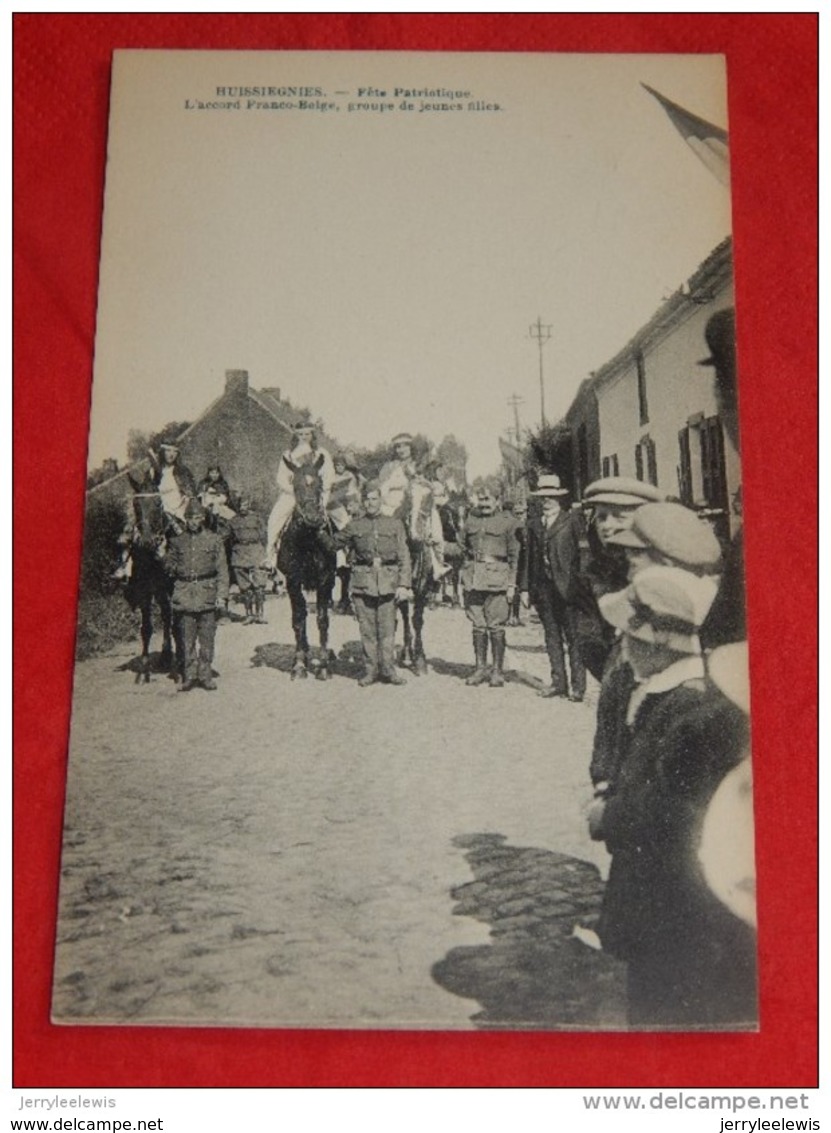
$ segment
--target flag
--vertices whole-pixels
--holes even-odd
[[[721,183],[729,186],[729,158],[728,135],[725,130],[693,114],[667,98],[643,82],[643,88],[657,100],[666,112],[673,124],[698,157]]]
[[[524,468],[524,456],[522,451],[514,445],[503,438],[499,438],[499,445],[502,458],[507,468],[511,469],[517,472],[522,472]]]

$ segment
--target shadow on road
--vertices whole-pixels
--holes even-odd
[[[450,891],[457,903],[453,914],[471,916],[490,925],[491,943],[454,948],[432,968],[432,977],[442,988],[458,996],[478,1000],[483,1009],[471,1018],[481,1029],[623,1029],[625,1025],[624,966],[602,952],[592,949],[573,936],[575,925],[592,926],[599,914],[603,885],[596,867],[579,859],[538,848],[506,846],[503,835],[475,834],[458,836],[453,843],[464,850],[475,879]]]
[[[287,674],[291,673],[295,658],[295,646],[284,643],[270,642],[256,647],[251,660],[252,667],[269,667]],[[362,649],[360,641],[349,641],[342,646],[334,661],[330,658],[330,670],[334,675],[356,680],[362,676],[364,669]],[[319,667],[322,655],[319,647],[315,646],[310,649],[309,669],[313,673]]]

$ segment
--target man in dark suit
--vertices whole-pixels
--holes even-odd
[[[586,683],[586,672],[578,642],[579,621],[586,601],[581,574],[581,520],[579,514],[563,508],[563,499],[568,493],[555,474],[539,476],[537,490],[529,494],[541,502],[541,514],[537,513],[528,522],[525,568],[520,579],[520,586],[525,604],[530,600],[536,608],[543,628],[551,672],[551,684],[540,691],[542,697],[564,697],[577,702],[584,698]]]

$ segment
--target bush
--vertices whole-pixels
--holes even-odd
[[[85,522],[81,569],[76,654],[77,659],[83,660],[105,651],[120,642],[137,638],[140,622],[139,615],[131,610],[122,592],[111,579],[119,558],[118,539],[125,527],[125,512],[122,504],[112,500],[88,499]]]
[[[86,591],[82,588],[79,598],[78,627],[76,642],[76,660],[85,660],[108,650],[118,643],[138,639],[140,625],[140,613],[132,611],[120,590],[106,594],[93,591]]]

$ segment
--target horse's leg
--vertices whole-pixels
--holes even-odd
[[[427,594],[416,595],[413,605],[413,627],[414,633],[413,656],[413,672],[417,675],[425,675],[429,673],[422,639],[422,632],[424,621],[424,614]]]
[[[316,616],[321,657],[319,666],[316,673],[317,680],[327,680],[330,676],[329,664],[330,660],[330,655],[328,643],[329,637],[329,614],[334,586],[333,581],[327,580],[317,587],[316,598]]]
[[[136,678],[136,683],[150,683],[150,670],[149,647],[152,634],[152,594],[148,592],[146,598],[142,601],[141,610],[141,634],[142,650],[139,671]]]
[[[308,610],[300,579],[286,579],[292,614],[292,625],[295,637],[295,656],[291,675],[292,679],[307,677],[309,646],[306,628],[306,622]]]

